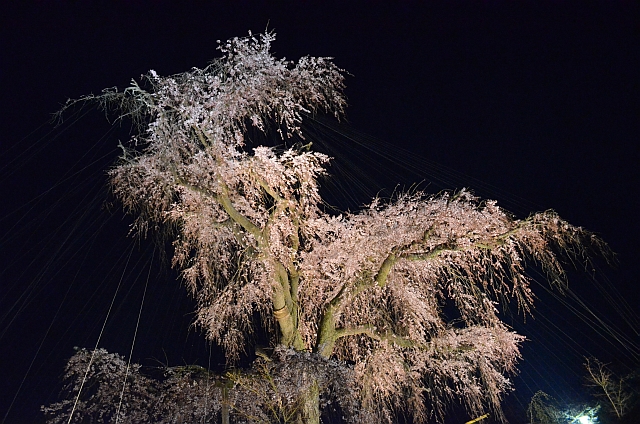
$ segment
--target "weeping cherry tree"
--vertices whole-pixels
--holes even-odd
[[[111,187],[135,222],[137,232],[163,231],[173,242],[173,261],[198,304],[196,322],[208,339],[223,346],[229,364],[235,363],[252,345],[257,331],[267,331],[273,346],[294,353],[277,357],[284,365],[297,352],[321,360],[341,363],[351,374],[360,418],[391,423],[398,412],[408,413],[416,423],[442,418],[449,402],[462,402],[473,415],[490,411],[499,419],[501,398],[511,387],[508,375],[516,370],[522,338],[500,320],[499,305],[514,301],[526,314],[534,301],[526,266],[541,268],[553,285],[565,285],[564,259],[583,259],[592,247],[607,250],[602,242],[586,230],[570,225],[550,210],[518,220],[491,201],[481,201],[466,191],[431,196],[424,193],[399,194],[387,202],[376,198],[359,212],[336,214],[325,207],[318,189],[331,158],[291,140],[304,140],[302,120],[319,113],[342,117],[347,103],[343,94],[345,72],[326,58],[304,57],[295,62],[275,58],[269,51],[275,35],[269,33],[221,42],[222,57],[206,67],[163,78],[153,71],[122,92],[112,88],[93,98],[122,117],[132,117],[140,129],[109,174]],[[289,381],[291,393],[303,392],[292,417],[298,422],[319,423],[326,387],[311,373],[303,373]],[[256,145],[248,134],[277,134],[283,141],[281,147]]]

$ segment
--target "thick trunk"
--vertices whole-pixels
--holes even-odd
[[[319,387],[317,381],[314,380],[309,391],[302,400],[301,408],[296,424],[320,424],[320,416]]]
[[[273,264],[275,271],[274,278],[277,283],[276,288],[272,296],[273,310],[274,316],[278,323],[281,335],[280,343],[286,346],[291,347],[299,351],[306,349],[298,328],[297,291],[297,284],[298,278],[297,274],[292,276],[287,272],[287,268],[279,262],[274,260]]]
[[[334,311],[335,307],[333,305],[329,305],[326,310],[325,310],[319,325],[317,343],[315,348],[315,352],[328,359],[333,352],[336,339],[336,329]]]

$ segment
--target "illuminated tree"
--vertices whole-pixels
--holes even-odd
[[[360,410],[379,421],[392,422],[395,412],[406,410],[417,423],[441,417],[448,401],[461,401],[472,413],[481,414],[488,406],[500,418],[500,400],[511,384],[506,376],[515,370],[522,338],[499,319],[498,303],[514,300],[527,313],[534,298],[524,269],[529,261],[544,270],[553,284],[565,284],[561,256],[583,259],[589,246],[604,247],[591,233],[567,223],[550,210],[517,220],[490,201],[481,201],[466,191],[429,196],[423,193],[401,194],[389,201],[376,199],[360,212],[337,214],[325,210],[318,188],[330,158],[292,140],[303,140],[301,121],[318,112],[342,117],[346,104],[343,91],[344,72],[326,58],[303,57],[296,63],[274,58],[270,52],[273,34],[232,39],[219,47],[224,56],[208,66],[165,78],[152,71],[123,92],[108,90],[98,97],[87,97],[134,119],[141,127],[109,174],[113,191],[134,218],[137,231],[164,229],[173,242],[174,262],[198,303],[196,323],[205,331],[208,338],[224,347],[229,363],[235,363],[252,342],[252,336],[262,325],[270,335],[271,343],[328,360],[351,364]],[[294,418],[300,422],[318,422],[324,387],[312,378]],[[253,145],[248,133],[278,133],[287,144],[281,148]]]
[[[358,412],[356,387],[349,368],[336,360],[325,360],[317,355],[280,347],[273,350],[272,359],[257,359],[249,370],[231,370],[224,376],[218,376],[199,366],[161,367],[145,371],[139,364],[128,364],[124,358],[100,348],[92,352],[81,348],[68,361],[64,375],[63,400],[41,408],[49,424],[90,423],[108,423],[117,422],[123,424],[146,423],[164,424],[179,423],[262,423],[292,423],[300,406],[300,402],[312,381],[325,389],[327,393],[323,401],[331,403],[342,412],[363,422],[369,422],[369,418]]]
[[[551,396],[541,391],[537,391],[532,398],[527,409],[527,416],[529,420],[529,424],[558,424],[564,421],[564,416],[556,402]]]

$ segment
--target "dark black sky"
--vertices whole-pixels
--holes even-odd
[[[165,75],[203,66],[218,55],[216,41],[270,28],[278,33],[273,51],[292,60],[303,55],[330,56],[353,75],[347,78],[350,126],[410,152],[414,163],[423,163],[425,173],[414,178],[431,182],[434,162],[455,172],[445,185],[431,184],[433,190],[469,187],[508,204],[517,215],[553,207],[566,219],[600,234],[618,254],[618,267],[604,268],[598,284],[578,273],[572,287],[602,316],[638,345],[638,334],[617,317],[611,305],[601,305],[600,285],[612,284],[636,314],[640,307],[636,269],[640,236],[639,171],[639,8],[632,2],[604,2],[587,5],[570,2],[362,2],[188,2],[153,1],[26,1],[2,6],[0,17],[0,191],[0,365],[4,375],[0,382],[0,415],[7,423],[34,421],[40,404],[55,401],[57,380],[74,346],[93,347],[121,276],[125,277],[100,346],[128,355],[147,274],[150,280],[133,359],[144,362],[154,358],[172,365],[187,362],[208,363],[201,334],[189,328],[191,304],[183,289],[145,240],[135,249],[123,275],[133,240],[127,237],[127,221],[117,207],[101,208],[107,198],[104,171],[116,158],[118,140],[128,138],[128,127],[111,129],[99,112],[89,114],[72,126],[72,115],[58,130],[45,123],[65,100],[114,86],[125,87],[130,80],[151,69]],[[578,317],[542,291],[538,313],[549,319],[529,320],[520,330],[532,339],[526,346],[522,375],[515,379],[520,398],[511,396],[509,409],[514,414],[538,387],[566,401],[580,396],[580,356],[590,351],[625,368],[638,365],[608,338],[595,335]],[[551,321],[565,331],[565,345],[549,332]]]

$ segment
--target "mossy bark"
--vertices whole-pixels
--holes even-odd
[[[308,392],[301,401],[300,410],[296,424],[320,424],[320,393],[319,386],[316,380],[314,380]]]
[[[229,417],[229,388],[225,386],[225,387],[222,388],[222,397],[223,399],[221,411],[222,420],[222,424],[230,424]]]

